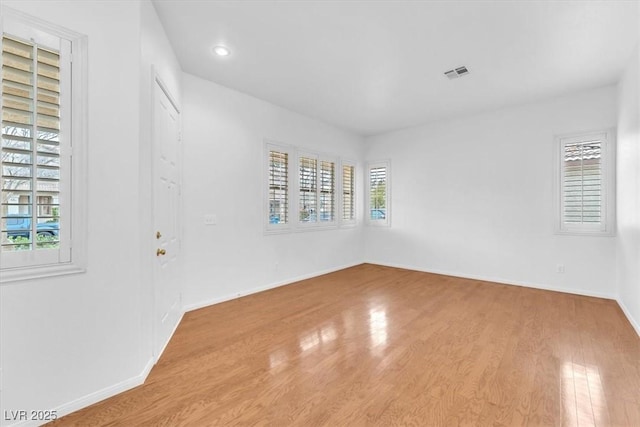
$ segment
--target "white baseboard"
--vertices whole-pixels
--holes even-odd
[[[182,308],[179,318],[174,327],[173,330],[165,343],[164,343],[162,348],[158,354],[153,359],[153,365],[151,366],[155,365],[160,358],[164,352],[167,346],[171,340],[182,320],[186,311]]]
[[[66,415],[91,405],[118,394],[136,387],[144,383],[154,365],[154,361],[151,357],[147,362],[142,371],[136,376],[83,397],[69,403],[63,405],[57,408],[59,418],[60,416]]]
[[[618,298],[616,300],[621,309],[636,332],[639,337],[640,337],[640,323],[634,319],[630,311],[626,306],[622,300]]]
[[[458,272],[433,269],[427,269],[420,267],[400,264],[371,262],[367,261],[367,263],[384,266],[404,269],[435,274],[450,276],[497,283],[502,284],[519,286],[537,289],[553,291],[600,298],[616,300],[616,296],[612,294],[601,293],[585,290],[564,288],[523,281],[514,281],[496,277],[484,276]]]
[[[53,409],[59,419],[60,418],[71,413],[84,408],[113,396],[134,388],[144,383],[151,370],[154,365],[154,360],[150,358],[140,373],[134,377],[125,380],[121,382],[89,394],[73,401],[64,404],[58,407]],[[43,422],[33,421],[21,421],[21,422],[10,424],[9,427],[23,427],[40,426]]]
[[[304,280],[331,273],[362,264],[362,262],[357,262],[312,273],[299,276],[268,284],[263,286],[252,288],[241,293],[235,293],[233,294],[215,298],[193,304],[187,305],[184,307],[184,311],[187,312],[210,306],[260,292],[295,283]]]

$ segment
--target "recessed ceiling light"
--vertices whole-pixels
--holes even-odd
[[[230,52],[229,48],[226,47],[221,45],[217,45],[219,46],[216,46],[212,49],[215,54],[219,56],[226,56],[230,55],[231,52]]]

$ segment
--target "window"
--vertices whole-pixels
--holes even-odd
[[[335,222],[335,162],[332,160],[321,158],[315,155],[305,154],[299,156],[299,195],[298,199],[299,211],[299,222],[302,224],[326,224]]]
[[[324,160],[320,160],[320,212],[319,219],[320,221],[333,222],[335,218],[335,162]]]
[[[83,97],[84,68],[81,58],[86,41],[79,36],[33,18],[23,17],[4,7],[2,27],[2,81],[1,101],[2,121],[0,154],[1,166],[0,189],[0,255],[2,263],[2,282],[28,278],[82,271],[83,257],[83,218],[82,211],[83,153],[82,148],[83,121],[81,116]],[[75,65],[71,61],[72,48],[78,52]]]
[[[287,145],[265,140],[266,171],[266,195],[265,206],[267,206],[265,232],[271,233],[308,230],[337,225],[340,207],[337,195],[341,191],[336,158],[315,153],[306,152]],[[347,191],[351,198],[351,209],[353,213],[353,183],[349,183],[351,187]],[[353,181],[354,166],[350,166],[351,182]],[[351,219],[355,220],[352,212]]]
[[[389,173],[390,169],[389,162],[380,162],[370,164],[367,169],[368,173],[368,201],[367,218],[369,224],[380,225],[390,225],[390,201],[389,192],[390,186]]]
[[[317,222],[317,208],[316,204],[317,196],[317,160],[309,157],[300,157],[299,162],[299,221],[304,222]]]
[[[557,229],[558,233],[583,234],[594,234],[609,235],[613,234],[614,206],[614,162],[613,131],[608,131],[570,135],[557,137],[558,166],[559,170],[558,177],[559,203]]]
[[[355,221],[355,165],[343,163],[342,168],[342,191],[343,195],[342,212],[342,218],[343,222],[351,222]]]
[[[289,191],[288,164],[289,160],[289,154],[284,151],[279,151],[276,149],[269,149],[269,224],[288,224],[289,205],[288,201]]]

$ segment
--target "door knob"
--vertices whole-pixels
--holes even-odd
[[[164,255],[166,254],[166,250],[164,249],[159,249],[158,247],[156,254],[158,256]]]

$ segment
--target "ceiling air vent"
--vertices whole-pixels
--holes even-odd
[[[449,79],[453,79],[469,74],[469,71],[466,66],[462,66],[445,72],[444,71],[444,75],[448,77]]]

